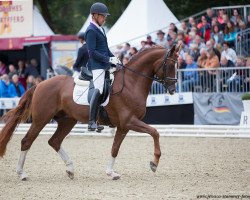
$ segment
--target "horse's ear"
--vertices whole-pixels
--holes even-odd
[[[170,50],[169,54],[172,55],[174,54],[176,47],[176,45],[173,45],[173,46]]]
[[[182,43],[179,44],[181,45],[179,45],[175,48],[175,52],[178,53],[180,52],[178,51],[180,51],[182,47]]]

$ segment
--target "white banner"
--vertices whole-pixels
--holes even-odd
[[[193,99],[191,91],[186,93],[176,93],[173,95],[165,94],[149,95],[147,99],[147,107],[158,106],[174,105],[189,104],[193,104]]]
[[[14,0],[10,1],[6,0],[4,1],[0,1],[0,38],[4,38],[23,37],[32,36],[33,32],[33,0]]]

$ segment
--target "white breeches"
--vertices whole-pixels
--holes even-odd
[[[99,89],[100,94],[104,93],[103,92],[104,84],[105,74],[105,70],[101,69],[95,69],[97,70],[92,70],[93,77],[93,81],[95,89]]]

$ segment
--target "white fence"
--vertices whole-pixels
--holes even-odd
[[[250,126],[236,126],[214,125],[151,125],[157,129],[161,136],[188,137],[216,137],[237,138],[250,138]],[[70,135],[87,136],[100,136],[113,137],[115,133],[116,129],[112,128],[105,127],[105,128],[101,133],[93,132],[87,132],[87,125],[81,124],[76,124],[70,133]],[[40,134],[50,135],[54,133],[57,127],[57,124],[48,124],[41,132]],[[31,124],[20,124],[17,128],[15,134],[26,134]],[[131,131],[128,134],[128,136],[150,136],[145,133],[139,133]],[[0,130],[3,128],[4,124],[0,124]]]

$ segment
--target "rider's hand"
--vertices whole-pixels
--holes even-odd
[[[120,64],[121,65],[122,64],[119,58],[115,57],[110,57],[109,62],[112,64],[116,65]]]

